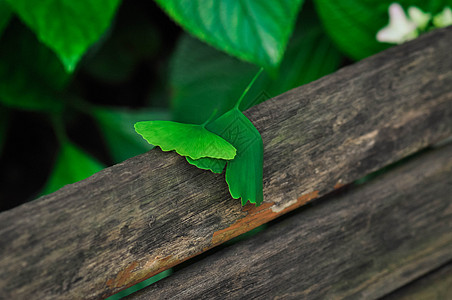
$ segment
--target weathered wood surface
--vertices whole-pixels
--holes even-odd
[[[383,298],[380,300],[450,300],[452,297],[452,262],[451,262],[437,270],[434,271],[405,286]]]
[[[433,32],[411,42],[388,50],[305,86],[295,89],[252,108],[247,114],[262,134],[264,145],[264,202],[258,209],[248,205],[242,210],[239,201],[230,198],[223,176],[196,169],[174,153],[164,153],[156,149],[104,170],[81,182],[67,186],[50,195],[0,214],[0,295],[9,298],[80,298],[91,299],[104,297],[136,283],[300,206],[315,198],[427,146],[452,134],[452,60],[450,56],[452,41],[452,27]]]
[[[130,297],[132,299],[215,299],[219,298],[236,299],[377,299],[452,259],[452,145],[429,153],[359,187],[345,191],[340,195],[325,198],[277,223],[249,239],[225,248],[179,271]]]

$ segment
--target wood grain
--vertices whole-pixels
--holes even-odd
[[[327,197],[273,225],[249,239],[225,248],[187,267],[131,296],[130,299],[215,299],[219,298],[236,299],[377,299],[451,260],[452,254],[452,144],[447,147],[428,153],[361,186],[344,191],[341,195]]]
[[[448,264],[412,282],[390,294],[380,300],[448,300],[452,298],[452,262],[449,262]]]
[[[216,175],[196,168],[174,153],[164,153],[156,149],[104,170],[83,181],[67,186],[52,194],[0,214],[0,295],[9,298],[24,298],[28,297],[68,299],[75,298],[96,299],[108,296],[271,220],[360,177],[419,150],[452,134],[452,60],[450,56],[452,41],[452,27],[433,32],[413,41],[388,50],[312,83],[295,89],[265,102],[245,112],[261,132],[264,143],[264,204],[257,208],[251,206],[241,207],[240,201],[231,199],[223,175]]]

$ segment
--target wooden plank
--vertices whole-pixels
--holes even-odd
[[[264,202],[258,209],[248,205],[242,210],[239,201],[231,199],[223,176],[196,169],[174,153],[164,153],[156,149],[104,170],[81,182],[67,186],[50,195],[0,214],[0,294],[8,298],[79,298],[94,299],[107,296],[147,278],[240,234],[290,211],[317,197],[440,140],[452,134],[452,62],[450,54],[452,27],[430,33],[418,39],[376,55],[315,82],[290,91],[248,110],[247,114],[262,134],[264,142]]]
[[[452,298],[452,261],[446,265],[430,273],[384,297],[380,300],[447,300]]]
[[[338,196],[328,197],[272,226],[249,239],[225,248],[181,270],[134,295],[129,299],[212,299],[220,296],[230,299],[376,299],[451,260],[452,254],[452,145],[443,149],[429,153],[359,187],[351,189]]]

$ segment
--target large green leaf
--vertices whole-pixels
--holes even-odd
[[[250,64],[238,60],[213,48],[202,42],[187,35],[180,39],[179,43],[170,63],[170,74],[169,81],[174,119],[181,122],[201,124],[209,117],[214,109],[218,109],[219,114],[223,114],[232,108],[240,95],[247,85],[251,77],[257,72],[258,68]],[[253,88],[245,100],[249,99],[256,95]]]
[[[237,150],[237,155],[233,160],[227,161],[226,174],[226,179],[232,197],[236,199],[240,198],[243,206],[249,201],[257,206],[261,204],[263,200],[263,144],[262,139],[259,133],[252,123],[237,109],[234,108],[211,123],[207,125],[208,129],[222,137],[233,145]],[[209,159],[209,161],[203,158],[196,160],[187,160],[192,164],[204,169],[218,170],[215,164],[219,164],[218,160]]]
[[[292,33],[298,11],[303,1],[296,0],[263,1],[255,0],[156,0],[165,11],[185,29],[192,34],[217,48],[246,61],[251,62],[268,69],[275,69],[280,63],[289,38]]]
[[[81,57],[90,45],[96,42],[108,27],[120,1],[118,0],[58,0],[46,1],[24,0],[7,0],[11,7],[30,28],[35,32],[39,39],[56,52],[63,63],[67,71],[73,71]]]
[[[391,45],[381,43],[376,40],[376,35],[378,31],[387,24],[389,20],[388,13],[388,7],[395,0],[342,0],[338,1],[324,0],[315,0],[316,7],[324,25],[327,31],[339,48],[351,58],[358,60],[364,58],[380,51]],[[439,13],[445,5],[452,6],[452,0],[435,0],[431,1],[419,0],[401,0],[397,1],[405,10],[410,6],[417,6],[426,12]]]
[[[33,33],[17,21],[11,23],[0,40],[0,100],[4,105],[24,109],[52,111],[57,111],[62,107],[62,103],[59,99],[59,95],[68,82],[70,77],[64,70],[54,53],[37,40]]]
[[[181,38],[172,59],[170,66],[170,88],[174,117],[176,121],[199,124],[205,121],[215,108],[222,114],[231,109],[253,75],[257,72],[258,68],[229,56],[187,35]],[[336,70],[343,57],[323,31],[314,11],[310,10],[310,7],[304,7],[282,63],[278,77],[272,78],[267,74],[262,74],[242,102],[241,110],[245,109],[293,88],[317,79]]]
[[[12,16],[12,12],[10,6],[9,8],[9,4],[4,0],[0,0],[0,36],[1,36],[3,31],[8,24]]]
[[[89,53],[83,61],[81,67],[91,75],[105,82],[116,84],[130,79],[136,66],[144,61],[148,61],[155,56],[158,52],[161,41],[160,33],[157,29],[153,20],[149,18],[149,11],[143,10],[140,5],[129,5],[125,4],[119,10],[110,34],[106,40],[102,40],[98,43],[100,47],[98,51],[92,51]],[[91,56],[92,52],[96,53]]]
[[[63,141],[62,145],[53,170],[41,194],[48,194],[53,192],[65,185],[73,183],[82,180],[103,169],[105,167],[92,157],[74,145],[69,142]]]
[[[236,154],[236,149],[224,139],[217,135],[209,131],[202,125],[186,124],[169,121],[144,121],[135,124],[135,131],[144,137],[149,143],[160,147],[164,151],[170,151],[175,150],[179,155],[188,156],[193,159],[198,159],[204,157],[227,159],[233,159]]]
[[[110,151],[115,162],[121,162],[131,157],[148,151],[152,146],[136,133],[133,126],[136,122],[148,120],[169,120],[169,113],[165,111],[145,110],[132,110],[121,108],[114,108],[98,107],[92,112],[94,117],[97,121]]]

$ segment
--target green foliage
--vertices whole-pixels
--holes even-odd
[[[173,114],[176,121],[199,124],[205,121],[214,109],[218,109],[221,115],[233,107],[237,99],[248,83],[250,77],[258,71],[257,67],[229,56],[185,34],[180,40],[171,61],[169,79]],[[317,79],[336,70],[343,58],[340,53],[325,34],[313,10],[306,6],[301,15],[280,67],[279,75],[275,78],[263,73],[246,96],[241,106],[242,111],[269,98],[280,94],[286,91]]]
[[[192,34],[217,48],[246,61],[252,62],[269,70],[275,69],[280,63],[290,36],[292,32],[299,9],[303,1],[297,0],[264,1],[246,0],[219,0],[215,1],[189,0],[156,0],[165,11],[185,29]]]
[[[131,110],[114,108],[96,107],[92,113],[94,118],[96,119],[115,162],[121,162],[131,157],[145,152],[150,149],[150,145],[145,140],[135,133],[134,124],[139,121],[169,119],[169,112],[150,110]]]
[[[172,58],[170,69],[170,76],[169,81],[171,94],[172,108],[175,120],[181,122],[201,124],[209,117],[214,109],[218,109],[220,115],[231,109],[251,78],[257,71],[258,67],[240,61],[205,44],[185,34],[180,40],[177,48]],[[246,101],[257,94],[250,95],[244,100]]]
[[[8,24],[12,16],[12,12],[9,6],[6,2],[6,0],[0,0],[0,36],[1,36],[3,31]]]
[[[57,53],[58,56],[63,63],[68,72],[72,72],[83,54],[90,46],[98,40],[108,27],[120,1],[118,0],[80,0],[76,1],[70,0],[37,1],[33,0],[7,0],[14,11],[36,34],[40,40]]]
[[[314,0],[317,10],[328,33],[340,49],[351,58],[358,60],[367,57],[380,51],[390,46],[389,44],[382,44],[376,40],[376,33],[388,23],[388,8],[391,3],[396,1],[390,0],[370,0],[366,1],[356,0],[343,0],[339,1],[321,0]],[[405,9],[411,6],[416,6],[420,8],[425,12],[436,13],[440,12],[446,5],[452,5],[452,0],[435,0],[431,1],[417,0],[401,0],[396,2],[400,3]]]
[[[197,159],[205,157],[228,159],[233,159],[236,154],[236,150],[232,145],[222,138],[206,129],[204,125],[186,124],[168,121],[144,121],[135,124],[135,131],[144,137],[149,143],[160,147],[164,151],[170,151],[175,150],[179,155],[188,156],[193,159]]]
[[[59,94],[68,82],[69,76],[65,71],[55,55],[46,47],[42,44],[38,42],[34,35],[26,28],[17,22],[12,22],[1,38],[0,43],[0,102],[8,106],[24,109],[47,111],[59,111],[63,105],[59,98]]]
[[[111,24],[120,0],[59,0],[43,1],[21,0],[0,0],[0,152],[5,145],[5,153],[11,152],[5,142],[7,134],[27,132],[26,122],[11,124],[7,120],[40,119],[45,123],[52,116],[61,148],[43,193],[50,193],[64,185],[83,179],[103,168],[102,164],[73,144],[65,135],[66,129],[79,144],[87,135],[86,145],[109,148],[97,153],[110,153],[115,163],[144,152],[152,147],[147,142],[160,146],[164,151],[175,150],[195,166],[218,173],[226,169],[225,175],[232,197],[241,198],[242,206],[249,201],[257,205],[263,202],[263,145],[259,132],[241,111],[293,88],[317,79],[336,70],[343,61],[342,52],[354,59],[364,58],[390,46],[376,41],[376,32],[388,23],[388,7],[392,0],[336,0],[314,0],[316,10],[309,1],[298,16],[303,0],[207,0],[156,0],[163,10],[194,37],[183,33],[172,53],[179,28],[168,21],[161,10],[148,1],[124,1],[113,28]],[[435,16],[447,5],[452,6],[452,0],[400,0],[400,4],[406,9],[412,4]],[[49,135],[43,134],[42,144],[33,143],[33,150],[39,161],[44,161],[52,142],[48,142]],[[246,87],[250,77],[258,71],[263,66],[267,71],[251,86]],[[88,118],[80,138],[69,128]],[[221,116],[212,122],[208,118],[216,109]],[[99,138],[95,129],[91,135],[90,126],[99,128],[105,143]],[[83,63],[74,75],[70,75],[84,55]],[[20,183],[11,190],[28,185],[19,178]],[[11,166],[24,162],[21,156]],[[449,24],[438,17],[435,22]],[[136,129],[145,139],[135,133],[133,123]],[[170,99],[171,110],[167,111]]]
[[[237,150],[237,154],[235,158],[227,162],[226,173],[226,180],[232,197],[236,199],[240,198],[243,206],[249,201],[256,204],[256,206],[260,205],[263,200],[263,144],[261,136],[254,126],[237,108],[233,108],[219,118],[207,125],[208,129],[222,137],[233,145]],[[200,159],[198,160],[189,160],[189,163],[193,164],[203,169],[209,169],[217,171],[217,160],[211,160]]]
[[[117,84],[126,81],[132,76],[137,65],[155,56],[159,50],[158,48],[161,44],[161,33],[158,32],[146,12],[135,7],[123,6],[114,23],[113,30],[109,30],[108,39],[99,41],[93,48],[101,47],[94,55],[86,57],[83,62],[83,70],[89,72],[89,74],[105,82]]]
[[[73,183],[82,180],[103,169],[105,167],[92,157],[68,141],[63,141],[61,147],[60,152],[55,163],[54,168],[41,194],[48,194],[53,192],[65,185]]]

